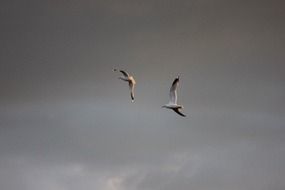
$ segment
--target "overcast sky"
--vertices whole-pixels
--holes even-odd
[[[281,0],[141,0],[1,0],[0,5],[0,151],[0,189],[8,190],[187,190],[285,190],[285,48],[285,3]],[[183,118],[172,111],[160,108],[168,101],[168,91],[173,80],[179,74],[181,78],[177,102],[184,105],[184,113],[189,117]],[[114,67],[124,69],[135,76],[137,82],[135,103],[131,103],[127,85],[118,79],[119,73],[111,72]]]

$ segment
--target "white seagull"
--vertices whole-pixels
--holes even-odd
[[[119,72],[120,72],[124,75],[122,76],[121,76],[118,78],[124,81],[128,82],[130,91],[130,95],[131,95],[132,102],[134,102],[134,89],[136,82],[133,76],[129,75],[126,71],[122,70],[119,70]],[[114,72],[118,71],[117,69],[113,69]]]
[[[169,103],[162,106],[164,108],[172,109],[174,111],[178,114],[184,117],[185,117],[187,116],[180,112],[180,109],[183,109],[183,106],[182,105],[178,105],[177,102],[177,88],[179,81],[179,76],[175,78],[170,89],[170,94],[169,92],[170,99]]]

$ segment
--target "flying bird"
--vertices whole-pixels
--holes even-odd
[[[175,78],[170,89],[170,91],[169,95],[170,99],[169,103],[162,106],[164,108],[171,109],[181,116],[186,117],[186,115],[185,115],[181,112],[179,111],[184,108],[183,107],[182,105],[178,105],[177,102],[177,87],[179,83],[179,76]]]
[[[136,82],[133,76],[129,75],[126,71],[122,70],[113,69],[114,72],[118,71],[122,73],[124,75],[122,76],[121,76],[118,78],[124,81],[128,82],[129,86],[130,93],[132,102],[134,102],[134,89]]]

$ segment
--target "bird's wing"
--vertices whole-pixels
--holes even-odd
[[[133,103],[134,101],[134,91],[135,83],[134,85],[133,81],[129,81],[129,86],[131,97]]]
[[[179,108],[176,108],[172,110],[174,111],[178,114],[184,117],[186,117],[186,115],[184,115],[184,114],[180,112]]]
[[[126,71],[122,70],[119,71],[126,77],[129,77],[129,75]]]
[[[174,80],[170,89],[170,94],[169,92],[170,99],[170,103],[175,104],[177,104],[177,88],[179,81],[179,77],[176,77]]]
[[[119,70],[119,72],[121,72],[125,77],[129,77],[129,75],[126,71],[122,70]],[[114,72],[118,71],[118,69],[114,68],[113,70]]]

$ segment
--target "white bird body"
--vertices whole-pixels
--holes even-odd
[[[169,104],[166,104],[162,107],[173,109],[177,109],[175,108],[181,109],[184,107],[182,105],[167,103]]]
[[[180,112],[180,109],[183,109],[183,106],[182,105],[178,105],[177,102],[177,87],[179,83],[179,77],[176,77],[174,80],[170,89],[169,95],[170,99],[169,103],[162,106],[164,108],[171,109],[177,113],[178,114],[184,117],[185,117],[187,116]]]
[[[120,76],[119,79],[121,79],[123,81],[128,82],[130,91],[130,95],[131,95],[132,102],[134,102],[134,89],[136,82],[133,76],[129,75],[126,71],[120,70],[119,70],[123,75],[124,76]],[[118,71],[117,69],[113,69],[113,71]]]

